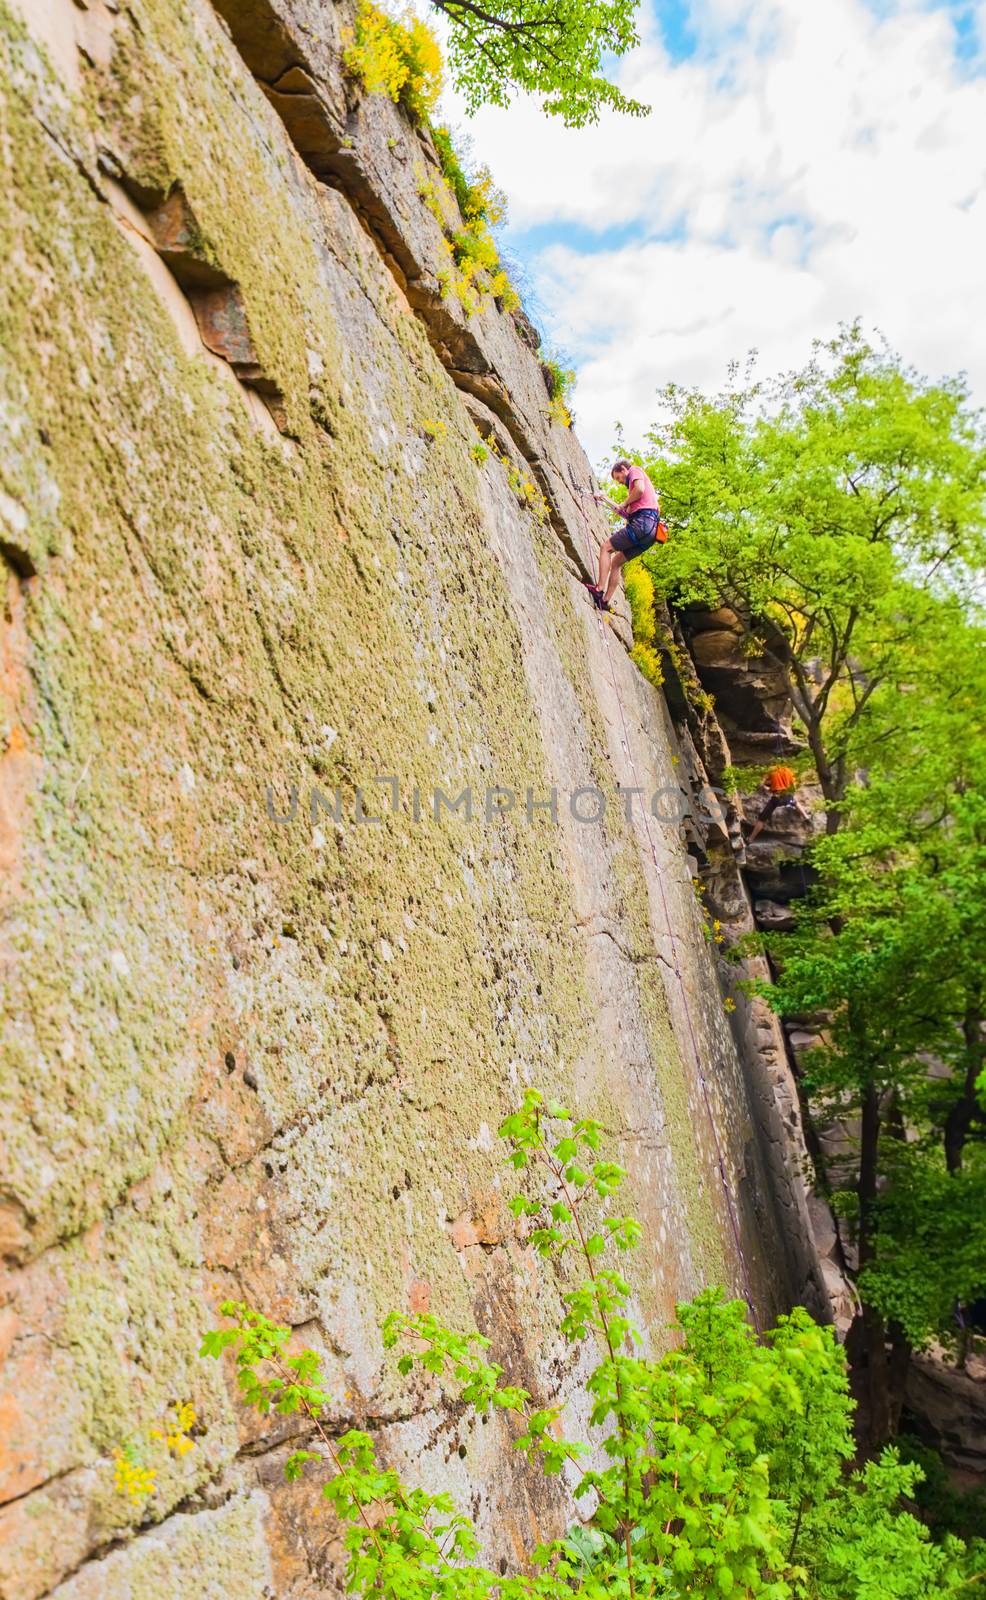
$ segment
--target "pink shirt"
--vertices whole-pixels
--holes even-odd
[[[642,488],[643,492],[631,509],[631,513],[642,510],[650,510],[659,511],[659,498],[648,476],[641,467],[634,465],[629,468],[627,487],[627,493],[628,499],[638,485]]]

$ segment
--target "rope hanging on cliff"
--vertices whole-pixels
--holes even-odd
[[[719,1137],[681,965],[666,892],[663,872],[645,808],[643,825],[656,875],[675,976],[678,984],[693,1057],[714,1146],[724,1199],[743,1282],[743,1293],[755,1331],[759,1334],[760,1324],[753,1296],[749,1271],[742,1245],[739,1225],[727,1177],[724,1155]],[[629,738],[627,723],[610,648],[609,629],[604,624],[602,615],[597,615],[597,625],[605,642],[604,647],[610,671],[610,680],[619,709],[623,735],[622,741],[636,789],[640,787]],[[584,504],[585,491],[579,487],[569,468],[570,481],[577,496],[583,521],[589,571],[593,569],[592,541],[589,520]]]

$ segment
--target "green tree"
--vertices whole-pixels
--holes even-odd
[[[869,344],[854,325],[817,350],[808,366],[773,383],[744,382],[713,398],[672,386],[662,396],[669,421],[649,434],[643,458],[659,485],[675,535],[666,547],[645,557],[659,596],[681,604],[731,605],[740,619],[750,655],[772,655],[780,667],[825,797],[827,829],[837,832],[844,798],[857,770],[879,754],[879,740],[891,748],[918,711],[924,683],[931,671],[945,672],[954,633],[964,627],[984,553],[986,446],[982,416],[972,408],[962,380],[930,383],[904,367],[897,355]]]
[[[895,1429],[910,1350],[936,1340],[955,1346],[964,1360],[961,1307],[986,1293],[986,1113],[975,1092],[985,1053],[986,970],[980,955],[980,932],[986,912],[986,808],[977,789],[922,793],[920,764],[896,781],[887,777],[854,793],[843,832],[820,842],[813,853],[820,884],[800,911],[797,930],[769,940],[781,974],[766,993],[780,1014],[823,1013],[826,1041],[803,1061],[804,1083],[814,1115],[858,1126],[852,1163],[822,1174],[840,1209],[849,1213],[854,1232],[863,1309],[849,1344],[865,1377],[867,1442],[879,1442]],[[941,781],[945,753],[926,762],[926,776]],[[955,763],[968,769],[967,751],[959,750]]]
[[[398,1370],[412,1382],[448,1385],[459,1405],[503,1415],[512,1426],[514,1447],[549,1475],[566,1474],[586,1522],[524,1556],[517,1574],[500,1574],[482,1565],[475,1531],[447,1496],[411,1488],[378,1461],[372,1438],[362,1430],[329,1431],[323,1419],[329,1400],[313,1351],[289,1352],[290,1330],[235,1302],[222,1306],[233,1325],[207,1334],[202,1354],[234,1353],[241,1396],[262,1413],[301,1414],[307,1431],[285,1467],[289,1479],[315,1469],[327,1475],[322,1491],[344,1528],[348,1591],[411,1600],[722,1600],[926,1600],[961,1591],[983,1568],[979,1553],[952,1538],[937,1544],[903,1504],[922,1474],[888,1450],[861,1472],[851,1472],[851,1411],[844,1356],[831,1332],[797,1309],[758,1342],[743,1307],[710,1288],[677,1309],[677,1347],[653,1359],[629,1321],[630,1286],[607,1256],[636,1246],[640,1225],[613,1210],[624,1171],[599,1155],[600,1127],[531,1092],[499,1129],[521,1186],[510,1207],[528,1229],[528,1243],[558,1275],[564,1338],[598,1353],[587,1384],[593,1446],[563,1436],[563,1407],[509,1382],[477,1332],[455,1333],[430,1315],[392,1315],[384,1325],[384,1345],[399,1352]]]
[[[638,116],[645,114],[649,108],[624,95],[603,72],[604,56],[622,57],[640,41],[634,21],[638,0],[462,0],[431,0],[450,23],[449,58],[453,77],[471,112],[486,103],[507,107],[518,90],[540,97],[547,112],[560,116],[565,124],[574,128],[597,121],[603,107]]]
[[[740,621],[749,655],[772,657],[783,677],[806,750],[801,766],[816,771],[826,810],[826,835],[809,849],[817,889],[800,908],[796,932],[767,940],[778,976],[765,993],[782,1015],[816,1014],[825,1040],[806,1060],[803,1081],[812,1118],[840,1122],[850,1131],[850,1152],[819,1175],[852,1229],[863,1307],[848,1340],[861,1395],[864,1437],[871,1450],[895,1431],[911,1349],[937,1339],[953,1344],[964,1305],[986,1290],[986,1121],[983,1110],[986,982],[979,941],[986,905],[986,746],[983,739],[986,649],[981,617],[986,434],[963,381],[927,382],[853,326],[817,350],[807,368],[766,385],[732,374],[731,387],[713,399],[671,386],[663,396],[668,422],[649,436],[650,466],[675,529],[669,546],[645,557],[658,596],[676,604],[730,605]]]

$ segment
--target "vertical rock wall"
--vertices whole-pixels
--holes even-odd
[[[574,1359],[552,1333],[558,1298],[507,1213],[494,1129],[530,1083],[602,1118],[648,1236],[634,1263],[637,1316],[658,1347],[673,1302],[711,1280],[750,1290],[765,1317],[797,1297],[819,1304],[819,1273],[783,1151],[762,1159],[772,1111],[738,1052],[692,890],[681,828],[646,817],[640,798],[680,788],[685,752],[661,699],[628,660],[626,622],[601,628],[580,587],[588,528],[573,487],[589,478],[577,440],[552,422],[530,325],[489,305],[469,319],[442,292],[443,230],[420,194],[438,176],[431,144],[382,96],[358,97],[339,71],[344,7],[199,0],[25,0],[25,11],[0,10],[0,245],[7,268],[0,294],[0,548],[5,591],[0,738],[0,956],[5,1002],[0,1193],[0,1597],[314,1596],[332,1591],[335,1550],[308,1488],[281,1481],[296,1424],[261,1427],[238,1413],[221,1371],[196,1351],[224,1296],[243,1295],[325,1352],[335,1420],[371,1424],[390,1457],[472,1504],[494,1560],[566,1523],[566,1488],[532,1482],[500,1424],[472,1425],[431,1390],[406,1391],[384,1359],[377,1326],[388,1308],[412,1306],[489,1332],[508,1371],[544,1397],[578,1391]],[[202,1421],[192,1452],[162,1465],[153,1499],[136,1509],[113,1489],[113,1451],[188,1398]],[[604,818],[580,822],[568,802],[576,790],[603,792]],[[431,815],[435,789],[473,796],[473,813]],[[505,815],[487,800],[494,788],[517,796]],[[737,1251],[719,1160],[743,1241]]]

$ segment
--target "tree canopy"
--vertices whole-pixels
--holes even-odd
[[[749,654],[771,654],[780,665],[827,804],[828,829],[838,829],[842,802],[856,769],[915,744],[927,748],[922,685],[935,677],[948,692],[936,697],[936,715],[947,718],[950,706],[980,692],[972,678],[983,669],[955,644],[964,633],[986,547],[986,435],[963,380],[927,382],[851,326],[817,350],[807,367],[771,383],[737,382],[715,398],[669,385],[660,398],[669,420],[647,436],[643,457],[658,482],[676,536],[649,566],[659,594],[680,603],[732,604],[744,626]]]
[[[824,1042],[803,1058],[804,1085],[816,1123],[838,1122],[854,1131],[844,1157],[822,1162],[817,1176],[850,1227],[865,1312],[857,1331],[868,1394],[867,1415],[874,1441],[893,1431],[899,1413],[910,1350],[934,1342],[966,1355],[969,1306],[986,1297],[986,1106],[977,1091],[986,1058],[986,964],[982,962],[980,933],[986,914],[986,809],[980,792],[951,793],[946,816],[928,807],[908,816],[906,787],[887,779],[857,796],[839,835],[820,841],[812,853],[819,885],[799,911],[796,931],[768,941],[779,974],[766,993],[780,1014],[825,1016]]]
[[[567,126],[578,127],[597,121],[601,110],[608,108],[639,117],[649,109],[623,94],[604,74],[605,57],[622,57],[640,41],[634,21],[638,0],[482,0],[431,0],[449,22],[449,62],[453,78],[471,113],[485,103],[507,107],[517,91],[537,95],[548,113],[559,116]]]

